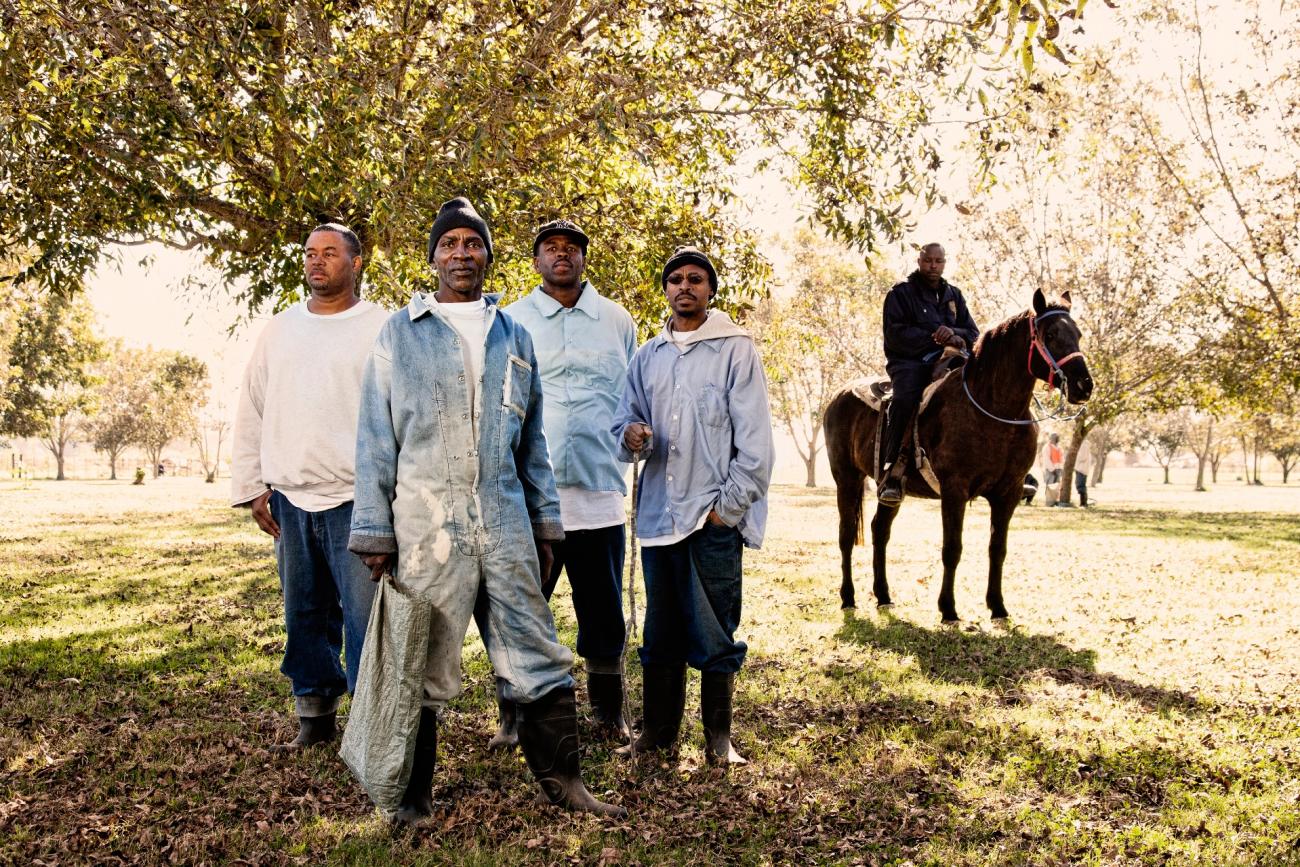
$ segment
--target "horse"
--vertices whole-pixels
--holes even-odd
[[[914,457],[915,444],[906,447],[909,457],[905,480],[906,495],[941,500],[943,579],[938,604],[945,625],[959,622],[954,600],[954,580],[962,549],[963,522],[968,502],[983,496],[992,508],[986,602],[994,621],[1003,623],[1008,616],[1002,595],[1001,581],[1010,520],[1024,493],[1024,479],[1035,458],[1038,426],[1028,413],[1037,380],[1059,389],[1071,404],[1085,403],[1094,387],[1080,345],[1080,331],[1070,315],[1069,291],[1049,305],[1040,289],[1034,293],[1031,307],[981,334],[964,366],[946,373],[918,414],[915,430],[933,473],[923,474]],[[865,478],[874,476],[879,414],[849,386],[830,399],[824,418],[828,458],[837,488],[842,579],[840,594],[843,609],[855,608],[851,549],[862,542]],[[871,526],[873,553],[873,592],[879,609],[892,608],[886,574],[886,549],[898,507],[878,505]],[[931,490],[926,474],[937,480],[940,490]]]

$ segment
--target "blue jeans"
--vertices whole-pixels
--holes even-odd
[[[621,657],[626,640],[621,591],[626,542],[624,524],[588,530],[567,531],[565,541],[552,543],[554,565],[542,588],[545,597],[550,600],[562,571],[567,572],[572,592],[572,600],[578,625],[577,654],[585,659],[609,661]]]
[[[743,540],[739,529],[705,523],[703,527],[674,545],[641,548],[647,598],[643,645],[638,652],[643,665],[679,665],[685,663],[706,673],[733,673],[741,669],[748,645],[733,638],[741,614]]]
[[[343,692],[354,690],[364,638],[376,585],[358,556],[348,551],[352,506],[351,502],[320,512],[308,512],[298,508],[278,492],[273,492],[268,505],[282,533],[274,548],[285,606],[286,643],[281,672],[291,679],[298,716],[320,716],[334,711]],[[340,664],[340,651],[345,655],[346,671]]]

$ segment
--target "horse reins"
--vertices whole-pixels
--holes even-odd
[[[1033,379],[1041,379],[1033,371],[1033,362],[1036,351],[1048,367],[1048,377],[1046,381],[1049,388],[1059,391],[1063,397],[1067,394],[1068,380],[1061,366],[1077,358],[1084,359],[1084,354],[1077,350],[1061,359],[1056,359],[1045,344],[1038,326],[1041,320],[1057,315],[1068,315],[1068,311],[1063,309],[1052,309],[1032,318],[1030,322],[1031,343],[1028,350],[1027,369]],[[1047,420],[1067,421],[1078,417],[1082,412],[1082,408],[1070,416],[1050,414],[1040,418],[1020,419],[1008,419],[995,415],[982,407],[971,394],[966,377],[967,365],[962,366],[962,384],[964,392],[972,405],[987,417],[1003,423],[1015,425],[1028,425]],[[968,359],[970,353],[964,353]],[[1059,378],[1059,384],[1055,381]]]

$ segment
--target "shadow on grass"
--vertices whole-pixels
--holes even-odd
[[[1295,515],[1254,512],[1200,512],[1152,509],[1117,509],[1088,512],[1086,520],[1075,525],[1074,532],[1093,534],[1111,534],[1168,539],[1191,539],[1201,541],[1225,541],[1256,549],[1267,548],[1280,544],[1300,545],[1300,524]]]
[[[127,561],[133,570],[123,575],[120,568],[126,558],[115,558],[116,575],[106,578],[100,560],[106,555],[95,541],[70,550],[66,563],[48,565],[10,585],[0,581],[0,623],[36,627],[48,621],[88,616],[92,612],[109,607],[146,605],[164,599],[182,611],[215,603],[213,591],[236,581],[261,581],[278,596],[273,563],[268,559],[265,546],[236,542],[216,546],[205,543],[187,543],[132,556]],[[68,586],[93,587],[95,592],[67,593]]]
[[[1057,681],[1100,691],[1136,702],[1149,711],[1162,711],[1172,708],[1194,712],[1200,705],[1191,694],[1142,684],[1096,670],[1096,652],[1088,649],[1076,650],[1049,636],[1028,634],[1015,629],[998,635],[954,629],[932,630],[893,616],[881,620],[859,619],[852,610],[844,611],[844,624],[835,634],[839,640],[913,656],[925,677],[953,683],[965,683],[1015,692],[1020,682],[1030,675],[1044,675]]]

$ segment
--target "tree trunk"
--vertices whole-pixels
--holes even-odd
[[[1207,422],[1206,436],[1203,450],[1197,454],[1198,462],[1197,476],[1194,490],[1198,492],[1205,492],[1204,479],[1205,466],[1208,460],[1213,440],[1213,419],[1208,417]]]
[[[1212,456],[1209,462],[1210,464],[1212,483],[1217,484],[1217,475],[1220,467],[1221,455]]]
[[[1104,427],[1099,427],[1093,433],[1094,438],[1092,478],[1090,480],[1090,485],[1097,485],[1102,484],[1107,457],[1110,450],[1111,438],[1108,429]]]
[[[816,486],[816,454],[814,453],[805,460],[806,470],[806,487],[812,488]]]
[[[110,480],[116,480],[116,467],[117,457],[116,453],[110,453]]]
[[[1164,479],[1163,484],[1167,485],[1171,484],[1170,479],[1170,465],[1163,465]]]
[[[61,450],[55,452],[55,456],[57,469],[56,480],[66,480],[64,468],[64,457]]]
[[[1087,435],[1083,420],[1076,420],[1070,442],[1065,449],[1059,490],[1058,502],[1067,506],[1071,505],[1074,485],[1074,475],[1078,451]]]

